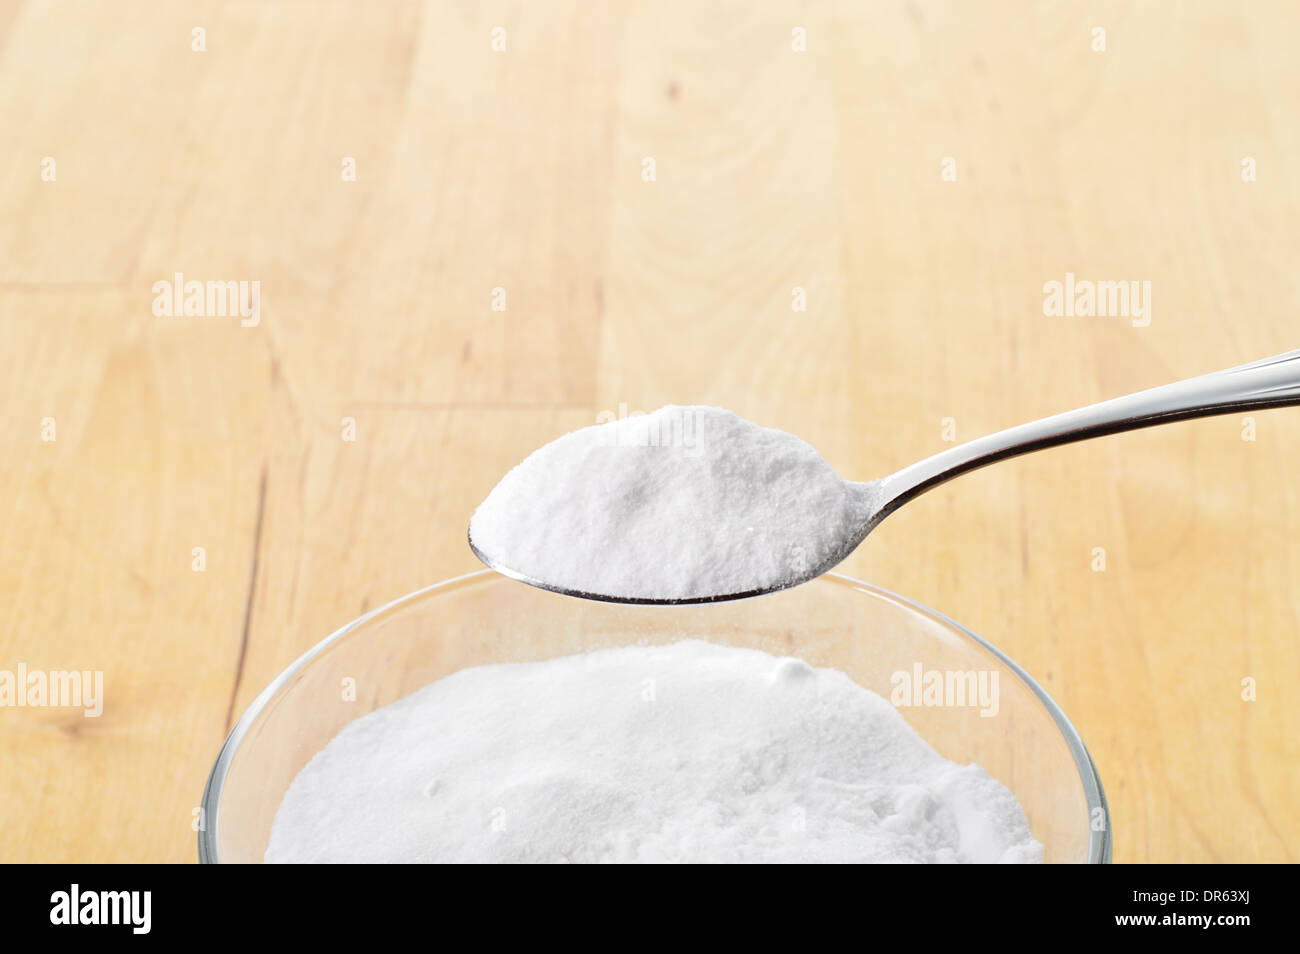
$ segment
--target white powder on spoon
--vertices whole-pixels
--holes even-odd
[[[655,412],[578,430],[538,449],[504,477],[472,516],[469,535],[479,552],[494,566],[564,590],[635,599],[684,599],[764,590],[799,580],[840,556],[867,514],[866,485],[843,481],[810,445],[791,435],[751,423],[721,408],[667,406]]]
[[[755,651],[688,640],[667,646],[610,649],[541,662],[491,665],[462,670],[350,723],[294,778],[275,817],[266,854],[267,862],[757,862],[1040,862],[1043,855],[1013,794],[976,765],[961,766],[938,755],[886,700],[838,672]]]

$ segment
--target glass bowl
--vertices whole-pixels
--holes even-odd
[[[290,665],[249,705],[220,750],[204,793],[198,847],[201,863],[262,861],[273,817],[289,784],[303,766],[349,722],[464,667],[508,661],[536,661],[609,646],[666,643],[690,637],[799,657],[814,665],[834,667],[886,698],[905,685],[900,675],[953,674],[949,695],[895,697],[900,713],[937,752],[958,763],[976,762],[1016,794],[1047,862],[1104,863],[1111,859],[1109,817],[1100,780],[1083,742],[1060,708],[1026,672],[992,645],[937,612],[877,587],[833,573],[788,590],[744,600],[681,606],[650,606],[593,602],[554,594],[484,570],[421,589],[364,615],[325,639]],[[962,698],[956,691],[967,673],[984,674],[986,688],[996,686],[996,713],[990,696]]]

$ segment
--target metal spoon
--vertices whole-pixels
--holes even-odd
[[[588,599],[620,603],[689,604],[745,598],[794,586],[820,576],[841,562],[888,516],[913,498],[955,477],[998,461],[1054,446],[1159,424],[1255,409],[1300,405],[1300,349],[1258,361],[1090,405],[1001,431],[952,447],[878,480],[851,485],[863,501],[864,519],[841,551],[803,574],[766,589],[674,599],[639,599],[586,592],[555,585],[513,570],[476,548],[471,534],[468,545],[483,563],[502,574],[550,591]]]

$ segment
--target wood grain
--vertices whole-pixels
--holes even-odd
[[[846,476],[872,478],[942,448],[945,417],[961,440],[1052,412],[1297,347],[1300,65],[1293,53],[1300,11],[1290,2],[1222,3],[624,3],[278,2],[0,2],[0,579],[0,668],[103,669],[106,710],[95,720],[68,709],[0,709],[0,861],[193,861],[192,812],[229,722],[292,658],[365,609],[477,565],[463,539],[468,516],[502,472],[537,445],[606,411],[706,401],[806,437]],[[1002,464],[940,488],[891,518],[843,568],[950,614],[1011,653],[1056,696],[1089,744],[1110,794],[1118,861],[1294,861],[1300,838],[1300,743],[1293,696],[1300,673],[1300,411],[1259,412],[1251,442],[1234,416],[1133,433]],[[1065,277],[1152,282],[1151,323],[1043,316],[1043,286]],[[173,276],[262,283],[261,320],[155,317],[152,285]],[[807,30],[807,53],[790,49],[793,28]],[[1242,181],[1242,158],[1256,160],[1258,181]],[[807,311],[791,310],[793,288],[806,289]],[[1093,27],[1106,28],[1106,51],[1092,51]],[[206,52],[191,50],[193,28],[206,30]]]

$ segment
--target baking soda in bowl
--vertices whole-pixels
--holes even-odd
[[[888,701],[837,671],[753,650],[685,640],[671,645],[615,648],[538,662],[497,664],[461,670],[348,724],[293,780],[273,821],[266,862],[1041,862],[1042,853],[1012,792],[976,765],[957,765],[934,752]]]

